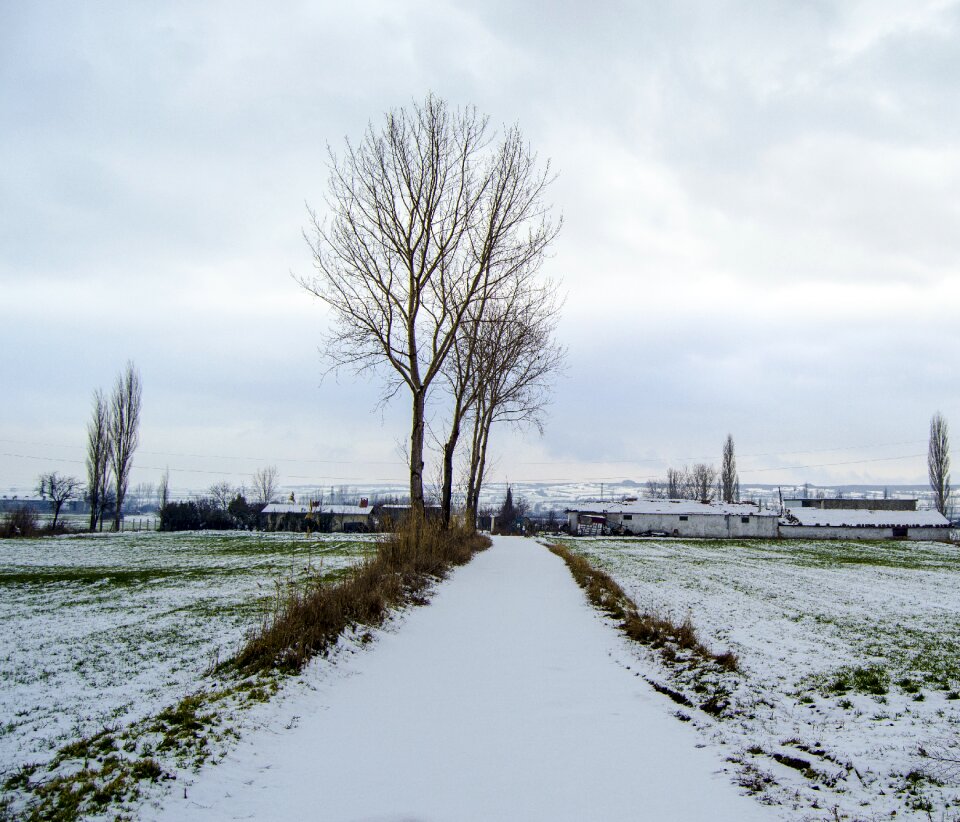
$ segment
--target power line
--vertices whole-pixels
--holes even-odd
[[[330,464],[367,465],[405,465],[403,461],[393,460],[384,460],[378,461],[345,459],[341,460],[317,459],[309,458],[257,457],[242,455],[228,455],[138,450],[138,453],[153,456],[186,457],[186,458],[213,459],[248,460],[255,462],[265,462],[269,463],[280,462]],[[55,448],[74,449],[86,449],[85,445],[50,443],[46,442],[24,441],[0,438],[0,442],[10,443],[17,445],[30,445]],[[64,463],[71,460],[64,459]]]
[[[404,480],[380,478],[356,477],[345,477],[341,475],[294,475],[286,474],[284,478],[291,479],[316,480],[321,479],[337,482],[344,481],[371,482],[403,482]],[[181,473],[192,473],[222,476],[226,473],[236,474],[241,472],[232,472],[216,471],[205,469],[143,465],[135,463],[135,469],[163,471],[168,469],[172,472]],[[76,464],[85,465],[85,461],[81,460],[0,452],[0,456],[51,462]]]

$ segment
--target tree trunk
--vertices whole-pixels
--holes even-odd
[[[479,508],[479,500],[484,477],[486,456],[490,428],[492,424],[492,419],[486,414],[481,420],[480,440],[477,458],[476,473],[473,479],[473,508],[476,512]]]
[[[96,530],[98,515],[99,493],[91,490],[90,499],[90,504],[91,508],[90,512],[89,529],[90,533]]]
[[[454,462],[455,451],[461,432],[461,422],[464,414],[461,396],[458,394],[453,411],[450,435],[444,446],[443,463],[442,493],[441,506],[443,527],[448,528],[450,524],[452,511],[452,493]]]
[[[424,438],[425,390],[421,387],[413,392],[411,443],[410,456],[410,484],[411,514],[416,518],[421,519],[425,516],[423,485],[423,473],[424,465],[423,456]]]
[[[453,471],[454,457],[457,441],[459,437],[459,423],[451,431],[451,435],[444,447],[443,462],[443,481],[441,505],[443,527],[448,528],[451,522]]]
[[[477,480],[477,471],[479,463],[480,447],[480,433],[482,429],[482,401],[476,409],[473,427],[468,480],[466,494],[466,520],[475,527],[478,512],[475,491]]]

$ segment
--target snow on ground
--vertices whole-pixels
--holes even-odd
[[[310,576],[331,574],[358,561],[372,546],[365,536],[276,534],[235,532],[163,533],[143,532],[0,541],[0,774],[7,776],[26,763],[46,763],[62,744],[100,731],[106,726],[120,727],[160,710],[200,687],[203,670],[232,654],[250,627],[256,625],[280,588]]]
[[[674,706],[619,661],[619,636],[590,607],[561,560],[530,539],[497,537],[492,548],[480,554],[439,587],[429,607],[411,610],[365,650],[331,664],[319,659],[306,670],[303,683],[263,708],[263,728],[250,731],[221,764],[206,767],[186,789],[182,773],[161,809],[140,808],[141,818],[163,820],[298,819],[455,820],[704,820],[745,822],[778,818],[775,812],[740,794],[715,746],[704,744],[690,728],[671,717]]]
[[[761,799],[794,809],[800,818],[831,819],[834,807],[843,819],[910,818],[960,820],[960,793],[956,774],[919,754],[920,746],[959,757],[960,728],[960,554],[955,546],[931,543],[705,541],[580,538],[562,541],[611,573],[641,609],[668,613],[681,620],[689,614],[702,637],[716,649],[731,648],[739,654],[744,674],[729,676],[733,705],[726,718],[716,720],[696,711],[695,722],[707,740],[725,742],[741,765],[740,781],[753,786]],[[662,662],[658,653],[638,647],[635,652],[656,679],[690,695],[691,682]],[[805,773],[776,761],[775,755],[806,761],[811,768]]]

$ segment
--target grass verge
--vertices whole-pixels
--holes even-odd
[[[678,623],[660,614],[640,612],[636,605],[609,574],[595,567],[584,557],[563,546],[556,544],[548,546],[552,552],[564,560],[576,581],[583,589],[594,606],[618,622],[620,630],[630,639],[656,649],[664,662],[672,668],[683,667],[695,675],[694,691],[701,695],[697,704],[688,696],[652,680],[648,680],[653,687],[679,704],[692,707],[696,704],[701,709],[715,716],[723,716],[729,706],[729,693],[724,684],[714,675],[739,671],[739,658],[733,651],[715,652],[701,641],[689,617]]]
[[[620,628],[631,639],[658,649],[669,663],[676,661],[678,651],[682,651],[693,657],[716,665],[726,671],[737,671],[739,664],[738,656],[731,651],[715,652],[701,642],[689,617],[679,624],[660,614],[641,613],[635,604],[609,574],[594,567],[586,558],[558,545],[550,545],[550,550],[565,561],[578,584],[585,590],[590,601],[599,609],[620,622]]]
[[[299,671],[313,655],[324,652],[332,646],[347,627],[354,625],[379,625],[391,609],[408,604],[424,604],[426,590],[453,567],[468,562],[475,552],[490,546],[489,538],[455,525],[445,530],[438,523],[409,522],[380,544],[375,555],[361,564],[342,580],[292,592],[280,602],[234,659],[226,664],[246,673],[268,668],[288,672]]]

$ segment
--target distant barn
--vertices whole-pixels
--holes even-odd
[[[917,499],[860,500],[859,499],[784,499],[784,513],[780,523],[780,536],[789,539],[875,539],[948,540],[950,536],[950,522],[936,510],[916,510]]]
[[[269,503],[261,513],[261,523],[264,530],[277,531],[303,531],[310,530],[328,532],[357,531],[373,531],[372,510],[363,499],[361,505],[333,505],[323,506],[295,503]]]
[[[694,538],[710,538],[777,537],[778,512],[761,509],[754,504],[738,503],[705,503],[688,500],[639,500],[624,502],[592,503],[567,511],[570,533],[597,533],[608,531],[638,535],[661,535]]]

